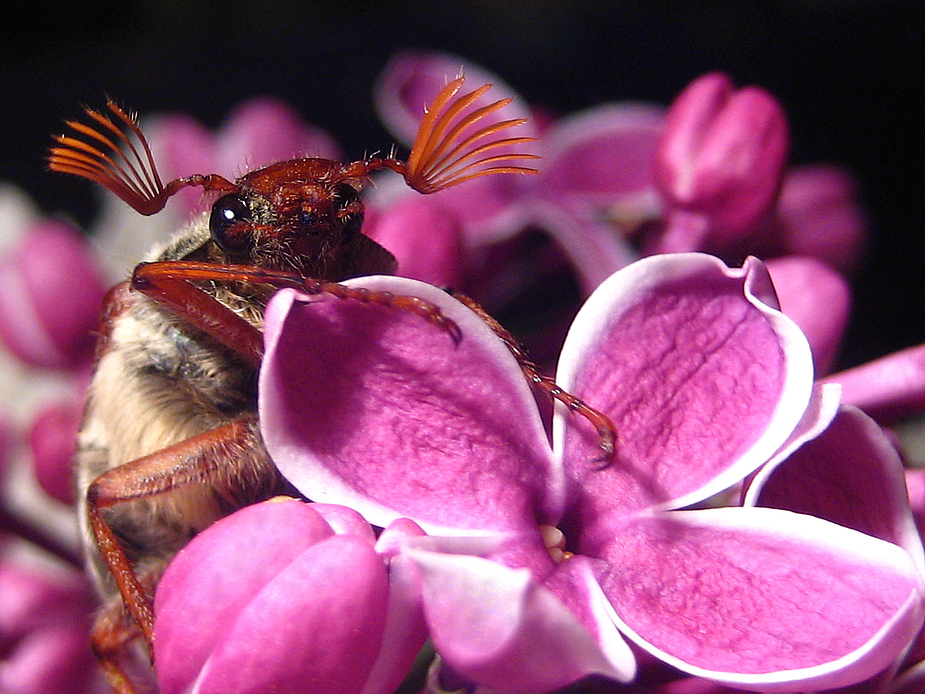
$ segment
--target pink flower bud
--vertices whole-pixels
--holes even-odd
[[[98,673],[89,646],[88,638],[92,609],[90,591],[80,575],[74,572],[48,571],[13,563],[6,559],[0,562],[0,691],[21,694],[86,694],[101,691]]]
[[[73,461],[77,434],[81,418],[81,406],[75,401],[61,401],[45,406],[34,416],[29,434],[29,443],[32,451],[35,476],[45,492],[65,504],[74,503]]]
[[[264,691],[302,693],[392,692],[400,683],[424,640],[423,618],[412,601],[391,582],[387,560],[374,550],[374,536],[370,528],[358,532],[362,519],[353,511],[326,506],[318,510],[299,501],[278,499],[247,507],[214,524],[185,547],[170,564],[158,588],[155,600],[155,636],[158,678],[163,694],[191,691],[230,693]],[[396,632],[417,637],[397,640],[390,637]],[[340,534],[327,522],[328,518],[347,532]]]
[[[719,73],[710,73],[696,80],[675,100],[668,113],[665,129],[657,150],[655,164],[655,182],[668,207],[700,213],[709,219],[713,240],[721,242],[733,240],[750,229],[772,206],[779,188],[788,149],[788,136],[786,119],[780,106],[770,94],[759,88],[750,86],[736,91],[729,77]]]
[[[105,291],[105,287],[88,248],[78,234],[70,226],[47,220],[35,224],[19,247],[0,262],[0,339],[17,357],[30,364],[49,368],[68,369],[78,367],[90,358],[95,340],[94,333],[99,323],[100,308]]]

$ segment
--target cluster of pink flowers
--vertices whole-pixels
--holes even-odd
[[[411,313],[281,291],[267,308],[258,404],[264,441],[275,464],[309,502],[282,499],[247,507],[199,534],[169,565],[155,597],[155,656],[161,693],[254,691],[389,693],[407,677],[427,641],[435,652],[425,686],[429,691],[548,692],[581,682],[661,694],[840,690],[860,694],[900,694],[925,688],[925,552],[925,477],[906,470],[887,425],[925,406],[924,345],[842,373],[831,373],[851,305],[847,278],[862,256],[866,224],[850,176],[833,166],[787,168],[787,119],[773,97],[758,87],[735,88],[727,76],[711,73],[694,81],[668,109],[646,104],[610,104],[557,120],[534,116],[529,123],[542,164],[540,176],[489,176],[425,197],[403,189],[384,173],[370,190],[365,231],[397,255],[400,276],[352,278],[349,285],[421,297],[436,304],[463,331],[461,343]],[[160,214],[145,220],[110,200],[90,237],[35,212],[18,192],[4,189],[0,204],[0,338],[5,402],[0,413],[0,690],[18,693],[99,691],[86,646],[90,595],[75,569],[32,562],[22,548],[39,546],[73,564],[75,537],[42,527],[49,514],[72,515],[69,464],[105,286],[204,204],[186,190]],[[335,144],[276,101],[260,100],[245,104],[216,135],[183,116],[165,116],[144,125],[164,177],[217,172],[228,177],[275,160],[307,155],[339,158]],[[575,275],[583,294],[560,341],[558,313],[547,319],[558,384],[608,416],[619,434],[614,458],[602,460],[599,434],[581,414],[537,400],[510,351],[481,319],[435,285],[453,285],[500,309],[563,268]],[[396,56],[381,78],[376,96],[381,116],[399,142],[410,142],[427,102],[464,62],[454,56],[415,53]],[[476,66],[465,67],[471,83],[492,82],[494,99],[513,90]],[[30,482],[42,512],[30,516],[12,502]],[[552,240],[542,255],[528,254],[538,232]],[[520,98],[503,117],[532,116]]]

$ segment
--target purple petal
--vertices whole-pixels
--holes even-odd
[[[843,402],[858,407],[879,420],[889,421],[898,417],[919,412],[925,407],[925,344],[906,349],[842,372],[828,376],[822,381],[841,384]]]
[[[925,469],[919,468],[905,469],[905,476],[906,486],[908,493],[910,506],[918,528],[920,536],[925,536]]]
[[[388,594],[388,582],[384,564],[368,543],[354,536],[336,536],[318,543],[298,556],[243,607],[234,622],[227,627],[196,683],[196,691],[202,694],[269,691],[279,694],[301,694],[307,691],[317,694],[346,694],[362,692],[379,651],[385,626]]]
[[[379,655],[372,669],[362,694],[389,694],[397,689],[405,675],[410,671],[417,655],[428,638],[427,626],[424,620],[423,606],[418,575],[411,561],[400,553],[408,541],[424,535],[420,527],[408,519],[400,518],[385,528],[375,546],[377,553],[388,559],[389,581],[389,599],[385,631]]]
[[[81,403],[75,400],[63,400],[43,406],[35,415],[29,428],[29,442],[36,479],[47,494],[61,502],[69,505],[74,503],[74,475],[73,464],[78,431],[83,417],[83,408]]]
[[[812,362],[806,339],[792,321],[755,297],[768,292],[770,283],[762,263],[750,258],[741,269],[730,269],[714,257],[698,254],[648,257],[616,273],[590,297],[573,324],[562,353],[557,380],[562,387],[608,415],[618,432],[617,459],[604,470],[599,469],[599,436],[576,414],[557,413],[554,444],[569,473],[584,495],[584,523],[654,505],[679,507],[705,498],[734,484],[761,465],[787,440],[808,405],[812,388]]]
[[[907,552],[894,545],[813,517],[774,509],[734,508],[671,512],[628,520],[599,552],[612,568],[599,578],[629,637],[647,651],[690,674],[759,691],[805,691],[848,685],[871,677],[898,656],[920,628],[925,611],[922,578]]]
[[[368,208],[363,231],[393,254],[398,262],[397,274],[439,286],[459,286],[463,272],[463,253],[461,233],[458,222],[447,208],[442,205],[438,197],[413,194],[402,198],[386,209]]]
[[[757,505],[790,510],[819,517],[899,545],[905,548],[925,572],[922,544],[914,523],[905,484],[903,465],[898,453],[878,424],[855,408],[843,407],[833,422],[821,435],[806,443],[777,468],[764,483],[755,501]]]
[[[656,146],[664,125],[664,109],[646,104],[610,104],[581,112],[558,121],[544,134],[542,172],[537,185],[539,195],[547,201],[571,206],[580,205],[585,212],[599,211],[626,200],[650,200],[650,206],[644,212],[651,213],[656,202],[652,170]]]
[[[269,502],[248,507],[216,523],[186,546],[169,565],[155,595],[155,632],[159,680],[164,694],[183,691],[193,682],[244,606],[312,545],[332,535],[333,531],[310,505],[295,501]],[[244,553],[228,549],[234,547],[249,549]]]
[[[426,616],[435,648],[444,660],[460,674],[490,688],[503,691],[544,692],[567,685],[590,673],[600,673],[625,682],[633,675],[632,661],[610,662],[589,632],[551,592],[534,581],[529,569],[512,569],[496,562],[478,557],[408,549],[407,554],[421,573]]]
[[[860,205],[856,182],[847,171],[831,165],[817,165],[792,168],[785,174],[777,204],[777,221],[780,226],[784,245],[789,253],[816,257],[842,272],[849,272],[855,268],[863,255],[867,230],[865,214]]]
[[[814,386],[810,402],[802,418],[787,440],[778,450],[773,457],[749,478],[743,494],[743,505],[750,506],[755,505],[755,500],[765,481],[777,467],[804,444],[819,436],[833,421],[840,409],[840,388],[834,384],[818,384]]]
[[[397,277],[369,277],[345,282],[350,286],[419,297],[433,303],[461,329],[462,338],[457,347],[449,334],[413,312],[354,301],[315,300],[292,292],[279,292],[270,304],[265,319],[266,352],[260,378],[260,416],[266,448],[283,474],[309,499],[347,505],[361,512],[373,524],[383,526],[401,515],[413,519],[430,532],[491,531],[535,527],[537,513],[551,517],[561,512],[563,484],[556,472],[535,401],[516,361],[502,342],[477,315],[435,287]]]
[[[767,265],[780,301],[782,311],[797,323],[809,340],[818,375],[828,372],[836,356],[847,324],[850,307],[850,291],[847,281],[827,264],[813,258],[796,256],[789,256],[769,260]],[[820,305],[827,308],[823,311],[819,310]]]
[[[48,368],[73,369],[87,362],[92,354],[105,287],[89,248],[74,228],[58,222],[44,221],[32,225],[20,246],[0,262],[0,339],[18,357],[29,364]]]
[[[25,562],[18,561],[14,552],[5,551],[0,563],[0,691],[13,694],[88,694],[100,691],[100,678],[89,648],[88,631],[92,621],[94,598],[81,573],[64,570],[59,566],[40,564],[30,555]],[[3,550],[11,548],[8,542]]]

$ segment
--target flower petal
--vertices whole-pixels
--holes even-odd
[[[850,307],[850,291],[847,281],[827,264],[810,257],[788,256],[769,260],[767,265],[780,301],[782,311],[797,323],[809,340],[813,354],[817,375],[828,372],[837,354],[840,343],[847,324]],[[826,306],[826,311],[820,311],[819,306]]]
[[[749,506],[757,505],[755,500],[768,477],[772,475],[775,469],[804,444],[819,436],[833,421],[840,409],[840,387],[836,384],[816,384],[813,389],[811,400],[801,420],[786,441],[778,450],[773,457],[749,478],[744,489],[742,505]]]
[[[617,459],[601,471],[597,434],[576,415],[558,411],[553,440],[571,478],[582,488],[585,525],[613,513],[619,514],[654,505],[679,507],[707,497],[732,485],[766,461],[794,430],[808,404],[812,388],[812,361],[806,339],[792,321],[757,298],[771,287],[764,265],[750,258],[741,269],[729,269],[716,258],[696,253],[645,258],[613,275],[592,295],[576,318],[563,349],[556,382],[610,417],[618,432]]]
[[[628,520],[600,550],[599,554],[612,568],[599,578],[622,623],[624,633],[644,649],[687,673],[760,691],[805,691],[848,685],[870,677],[892,662],[919,630],[925,611],[922,578],[908,554],[897,546],[814,517],[774,509],[732,508],[671,512]]]
[[[279,292],[270,304],[265,319],[266,352],[260,377],[260,415],[264,442],[281,472],[310,500],[345,504],[361,512],[374,525],[384,526],[399,516],[408,516],[430,532],[494,532],[535,526],[538,508],[551,517],[561,512],[563,485],[552,464],[552,456],[533,396],[509,350],[475,313],[433,286],[398,277],[369,277],[345,282],[350,286],[419,297],[433,303],[461,329],[462,339],[455,348],[449,334],[410,311],[353,301],[316,300],[293,292]]]
[[[880,421],[890,421],[901,416],[920,412],[925,406],[925,345],[917,345],[888,355],[845,371],[827,377],[822,381],[838,383],[842,388],[842,401],[860,408]]]
[[[422,599],[417,571],[410,560],[400,553],[410,539],[423,536],[423,530],[409,519],[399,518],[383,530],[375,546],[376,552],[388,562],[389,580],[389,599],[385,631],[378,658],[373,666],[362,694],[389,694],[397,690],[403,679],[411,669],[416,658],[429,636],[424,618]]]
[[[907,550],[925,575],[925,557],[909,504],[902,462],[898,453],[879,425],[857,408],[843,406],[832,424],[818,437],[804,444],[768,477],[754,501],[757,505],[790,510],[819,517],[899,545]]]
[[[226,634],[233,619],[253,597],[310,546],[332,535],[332,530],[310,505],[294,501],[271,502],[250,506],[216,523],[186,546],[172,561],[159,584],[155,599],[155,634],[159,681],[164,694],[184,691],[195,679],[215,647]],[[248,552],[229,552],[230,547],[246,547]]]
[[[297,557],[243,607],[207,661],[193,689],[196,694],[229,694],[264,691],[279,694],[348,694],[362,691],[380,649],[385,626],[388,594],[388,580],[384,564],[369,543],[353,535],[333,537],[315,544]]]
[[[39,221],[33,223],[19,246],[0,262],[0,340],[18,357],[30,365],[59,369],[74,369],[90,362],[95,341],[93,331],[98,328],[100,308],[106,289],[88,245],[74,228],[56,221]]]
[[[397,200],[392,206],[380,210],[375,207],[368,207],[363,232],[391,252],[398,262],[397,274],[441,286],[459,286],[463,272],[463,254],[461,234],[459,224],[438,199],[432,196],[410,195]]]
[[[425,613],[436,650],[449,665],[460,674],[492,689],[522,692],[544,692],[564,686],[594,672],[625,681],[632,675],[632,669],[620,671],[606,657],[590,633],[553,593],[535,582],[529,569],[514,569],[481,557],[434,552],[421,549],[407,549],[406,554],[416,565],[422,577]]]
[[[582,205],[585,212],[597,211],[616,204],[622,199],[650,199],[655,202],[652,170],[657,142],[664,125],[664,109],[653,105],[628,103],[606,105],[586,110],[558,121],[544,134],[542,172],[537,185],[540,197],[557,204]]]

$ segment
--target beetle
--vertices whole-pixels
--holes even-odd
[[[386,169],[399,173],[410,187],[426,195],[489,173],[537,173],[523,161],[536,157],[515,150],[531,138],[508,136],[507,130],[525,121],[517,118],[482,125],[483,119],[503,108],[510,98],[474,108],[490,84],[460,96],[463,76],[446,84],[427,110],[407,160],[374,157],[346,164],[318,158],[291,159],[253,170],[233,181],[215,174],[197,174],[162,184],[149,146],[134,117],[109,99],[104,110],[84,109],[89,122],[66,121],[72,133],[58,136],[47,160],[50,170],[86,178],[109,190],[142,215],[156,214],[179,189],[197,186],[217,196],[209,212],[136,267],[130,280],[114,287],[107,295],[93,373],[77,445],[76,466],[81,529],[91,574],[104,601],[91,632],[91,643],[111,684],[119,691],[133,692],[131,644],[141,637],[153,655],[152,594],[167,563],[196,533],[236,509],[280,494],[299,495],[274,467],[261,442],[256,413],[256,376],[262,353],[262,313],[272,293],[283,286],[353,301],[371,302],[418,314],[458,343],[464,337],[436,306],[418,298],[348,287],[338,282],[355,276],[393,273],[397,262],[387,250],[362,233],[363,205],[359,194],[373,172]],[[585,417],[597,428],[605,456],[613,454],[615,433],[608,419],[540,374],[515,339],[474,302],[456,295],[487,322],[518,359],[528,380]]]

